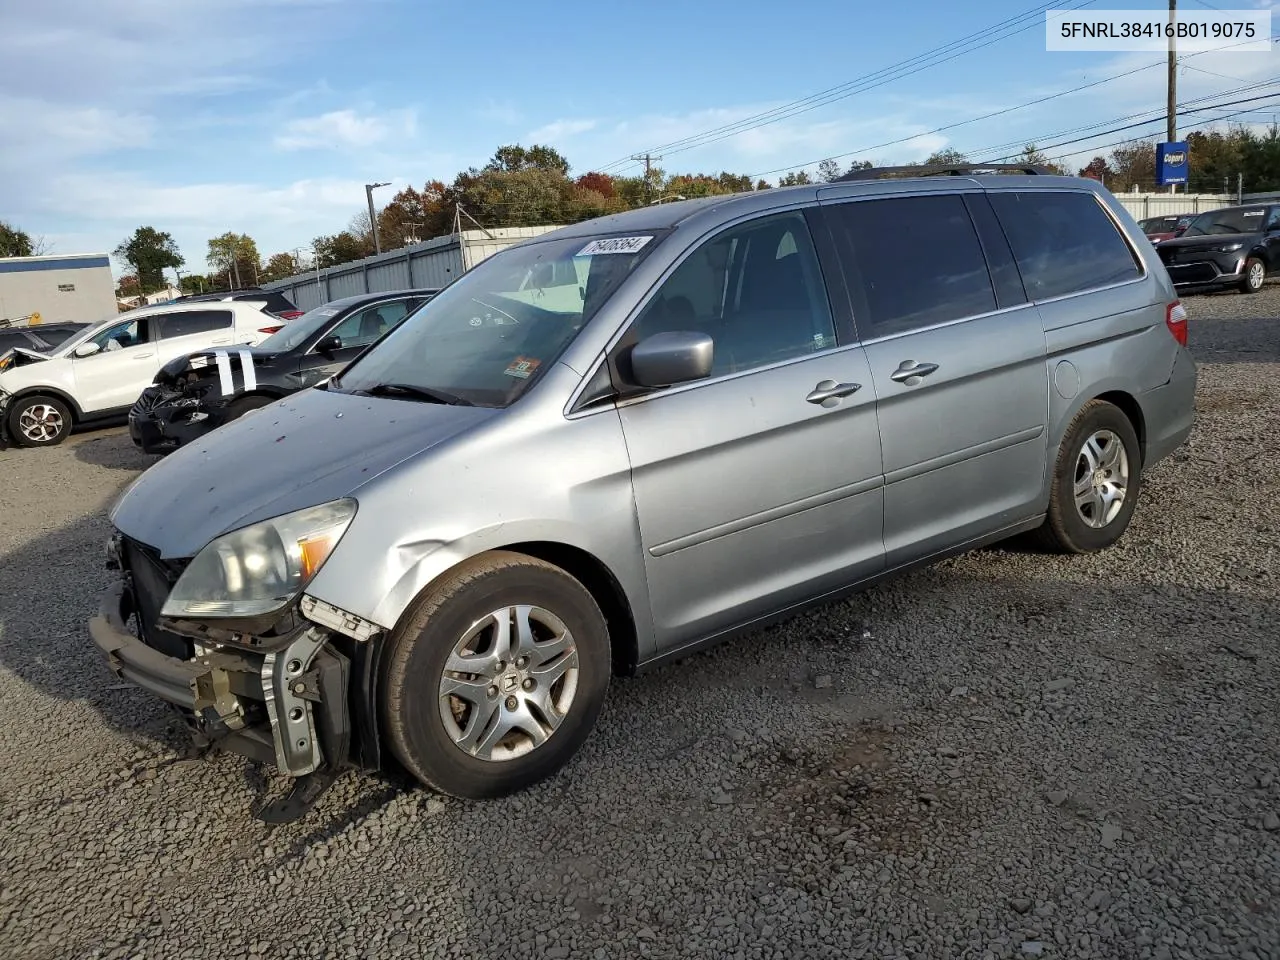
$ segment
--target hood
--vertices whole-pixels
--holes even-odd
[[[158,549],[164,558],[189,558],[217,536],[246,525],[348,495],[389,468],[499,414],[499,409],[445,405],[307,389],[231,422],[182,447],[147,469],[122,496],[112,513],[112,523],[127,536]]]
[[[25,348],[16,346],[0,352],[0,373],[12,369],[32,363],[50,360],[52,356]]]
[[[264,350],[258,347],[236,346],[223,348],[212,348],[195,352],[173,359],[162,366],[154,381],[165,386],[174,386],[179,379],[193,372],[199,375],[214,375],[218,372],[219,354],[225,355],[232,368],[239,370],[241,363],[240,355],[241,351],[247,352],[254,367],[267,365],[279,355],[278,351]]]
[[[1159,245],[1160,250],[1183,249],[1200,250],[1237,242],[1251,245],[1257,242],[1258,233],[1247,232],[1239,233],[1187,236],[1181,236],[1161,241]]]

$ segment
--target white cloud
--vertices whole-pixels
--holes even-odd
[[[526,134],[526,140],[532,144],[553,144],[594,129],[598,122],[592,119],[560,119],[540,127]]]
[[[286,150],[313,149],[334,149],[344,147],[366,147],[382,142],[394,133],[412,134],[416,125],[416,118],[412,112],[402,112],[383,116],[358,114],[354,109],[343,109],[312,117],[295,119],[285,124],[283,132],[275,138],[276,147]]]

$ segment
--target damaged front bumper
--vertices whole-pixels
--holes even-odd
[[[284,634],[261,637],[235,633],[236,643],[192,630],[175,633],[175,624],[166,622],[151,643],[140,625],[140,607],[130,571],[123,569],[121,578],[103,594],[98,614],[89,621],[89,634],[114,675],[169,703],[185,719],[197,748],[215,748],[252,759],[295,779],[294,796],[258,816],[277,821],[299,817],[340,772],[349,768],[379,769],[374,697],[378,643],[341,634],[297,616]]]
[[[207,402],[206,398],[189,396],[154,385],[145,389],[128,413],[129,432],[134,444],[146,453],[165,454],[191,442],[221,425],[225,419],[225,404]]]

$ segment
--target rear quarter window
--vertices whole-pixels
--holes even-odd
[[[223,329],[229,329],[232,325],[232,315],[231,311],[213,310],[198,310],[163,315],[159,317],[161,337],[167,339],[205,333]]]
[[[1075,192],[991,192],[989,198],[1010,243],[1028,295],[1035,300],[1049,299],[1139,278],[1141,272],[1134,253],[1111,219],[1091,193]]]

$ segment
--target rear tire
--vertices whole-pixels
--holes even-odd
[[[1242,293],[1249,294],[1257,293],[1262,289],[1266,278],[1266,268],[1262,261],[1255,257],[1248,257],[1242,270],[1243,277],[1239,284],[1238,288]]]
[[[72,413],[66,404],[56,397],[47,395],[30,395],[14,402],[8,414],[8,430],[15,443],[24,447],[44,447],[57,445],[63,442],[70,433],[74,423]]]
[[[1081,408],[1068,427],[1060,446],[1054,471],[1048,512],[1044,524],[1033,533],[1042,548],[1061,553],[1087,553],[1101,551],[1115,544],[1126,530],[1135,509],[1141,485],[1141,448],[1132,423],[1118,407],[1105,401],[1092,400]]]
[[[521,790],[558,772],[580,749],[600,715],[610,678],[611,660],[606,619],[583,584],[549,563],[517,553],[496,551],[473,558],[446,575],[408,610],[390,636],[383,679],[383,728],[392,753],[413,777],[444,794],[471,799],[502,796]]]

